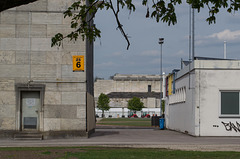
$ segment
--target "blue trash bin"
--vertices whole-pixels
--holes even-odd
[[[163,130],[164,129],[164,125],[165,119],[164,118],[160,118],[159,121],[160,130]]]

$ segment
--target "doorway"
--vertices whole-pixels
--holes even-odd
[[[29,132],[36,131],[40,131],[40,132],[44,130],[43,123],[43,108],[45,89],[45,85],[39,84],[31,84],[33,85],[25,84],[15,84],[16,92],[16,130],[21,131],[31,131]]]
[[[21,111],[20,109],[21,115],[21,130],[26,131],[38,131],[39,129],[39,114],[41,110],[40,93],[40,91],[21,91]]]

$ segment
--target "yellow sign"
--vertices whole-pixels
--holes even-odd
[[[73,60],[73,72],[80,71],[84,71],[84,56],[82,55],[75,55],[77,56],[72,56]]]

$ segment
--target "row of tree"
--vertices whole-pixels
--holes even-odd
[[[97,106],[98,109],[102,110],[103,117],[104,115],[104,111],[108,111],[110,108],[109,104],[110,100],[108,96],[106,94],[102,93],[101,93],[98,99]],[[132,99],[128,101],[128,109],[134,111],[132,112],[136,113],[136,111],[141,111],[144,106],[143,102],[140,101],[140,98],[136,97],[133,97]]]
[[[104,115],[104,111],[108,111],[110,108],[109,104],[110,100],[108,96],[106,94],[102,93],[101,93],[98,99],[97,106],[98,109],[102,110],[103,117]],[[136,97],[134,97],[128,101],[128,109],[134,112],[135,114],[136,112],[137,111],[141,111],[144,106],[143,102],[141,102],[140,98]],[[164,109],[165,109],[164,107],[165,103],[163,99],[162,101],[162,105],[161,103],[162,109],[162,113],[164,113]]]

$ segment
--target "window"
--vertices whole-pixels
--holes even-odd
[[[148,92],[151,92],[151,85],[148,85]]]
[[[179,88],[175,90],[175,94],[170,95],[168,96],[169,98],[169,104],[176,104],[186,102],[186,87],[182,87],[180,88]]]
[[[239,108],[239,92],[221,92],[221,115],[230,115],[228,116],[235,115],[240,115]]]

